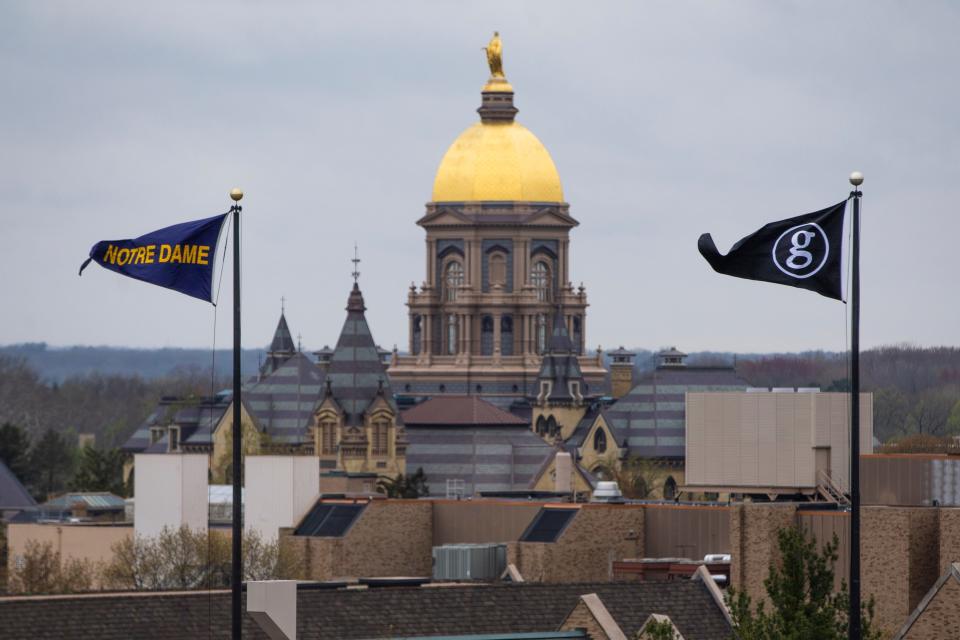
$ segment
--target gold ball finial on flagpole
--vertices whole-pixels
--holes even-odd
[[[863,173],[859,171],[855,171],[850,174],[849,178],[849,182],[855,187],[860,185],[863,183],[864,179]]]
[[[235,187],[230,192],[230,196],[233,201],[238,202],[243,198],[244,192],[239,188]]]

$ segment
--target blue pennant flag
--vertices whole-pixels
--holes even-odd
[[[174,290],[205,301],[212,302],[212,282],[217,245],[222,227],[228,214],[222,214],[215,217],[173,225],[132,239],[102,241],[95,244],[90,251],[89,258],[80,266],[80,275],[90,262],[94,261],[103,267],[129,277]]]

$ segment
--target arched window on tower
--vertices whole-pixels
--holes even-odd
[[[491,286],[496,285],[505,285],[507,276],[506,263],[506,256],[501,252],[493,252],[489,258],[489,282]]]
[[[493,344],[494,326],[492,316],[488,315],[483,315],[481,321],[481,355],[488,356],[493,355]]]
[[[554,437],[558,434],[559,428],[555,419],[551,414],[547,421],[547,431],[550,436]]]
[[[452,260],[447,265],[445,269],[444,285],[446,290],[445,299],[448,301],[455,301],[458,295],[459,289],[464,283],[464,270],[462,264],[456,260]]]
[[[598,453],[605,453],[607,446],[607,440],[605,431],[601,428],[598,428],[595,432],[593,440],[593,448]]]
[[[544,260],[538,260],[533,265],[531,272],[531,283],[535,289],[539,301],[545,302],[550,300],[551,284],[551,274],[549,265]]]
[[[413,323],[412,338],[413,342],[411,346],[412,355],[420,354],[422,346],[422,326],[423,324],[421,315],[415,315],[413,319]]]
[[[447,353],[450,355],[454,355],[458,353],[458,335],[457,316],[453,314],[448,315],[447,328]]]
[[[545,314],[538,314],[536,317],[536,351],[539,355],[545,353],[547,341],[547,320]]]

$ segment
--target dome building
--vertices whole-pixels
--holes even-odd
[[[457,136],[442,158],[433,183],[432,198],[418,223],[426,232],[426,274],[421,286],[411,285],[407,302],[409,313],[409,355],[394,355],[388,372],[397,394],[417,396],[468,393],[503,398],[500,404],[535,395],[542,358],[549,350],[552,331],[557,322],[565,326],[590,394],[604,390],[606,373],[599,354],[586,354],[586,291],[582,285],[574,289],[570,276],[570,231],[579,224],[570,214],[570,205],[565,202],[559,173],[547,149],[534,134],[515,119],[514,90],[502,72],[498,36],[487,50],[492,75],[483,89],[478,121]]]

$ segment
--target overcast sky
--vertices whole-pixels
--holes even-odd
[[[812,211],[846,198],[850,170],[864,171],[862,343],[958,344],[960,325],[960,211],[960,4],[943,2],[355,2],[351,3],[17,2],[0,1],[0,302],[0,344],[42,340],[55,345],[210,346],[214,313],[208,304],[91,266],[80,279],[76,270],[95,241],[137,236],[166,225],[224,212],[232,186],[244,188],[244,346],[264,346],[272,335],[284,295],[291,329],[310,349],[335,342],[344,318],[354,240],[361,250],[361,282],[375,339],[385,347],[407,344],[407,287],[424,279],[424,231],[415,225],[430,197],[434,173],[447,146],[473,121],[488,72],[481,49],[496,28],[503,36],[505,72],[515,88],[519,118],[551,151],[578,227],[572,233],[571,279],[589,291],[589,345],[677,346],[685,350],[773,351],[845,348],[844,305],[806,291],[719,276],[695,250],[698,234],[711,231],[721,251],[768,221]],[[229,271],[220,300],[217,346],[230,344]]]

